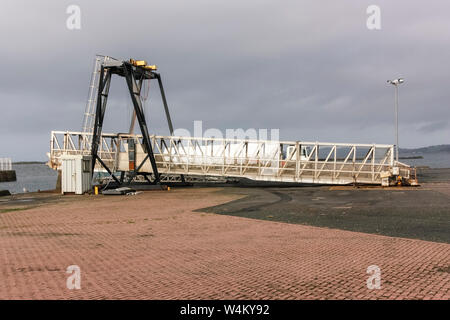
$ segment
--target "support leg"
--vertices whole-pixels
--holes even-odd
[[[158,170],[151,143],[149,136],[148,129],[146,122],[145,117],[142,106],[142,103],[140,99],[140,92],[133,73],[133,66],[129,63],[124,63],[125,78],[127,83],[136,114],[143,138],[143,143],[151,163],[154,175],[155,175],[155,182],[158,183],[160,182]]]
[[[170,132],[170,133],[173,137],[173,133],[174,131],[172,121],[170,115],[164,89],[163,86],[160,74],[156,74],[155,72],[156,77],[157,77],[163,103],[166,117]],[[184,182],[185,182],[185,180],[184,175],[181,175],[181,181]]]
[[[104,164],[98,156],[98,148],[101,141],[101,135],[103,122],[106,106],[109,91],[111,80],[111,72],[102,65],[99,80],[97,102],[92,141],[91,149],[92,163],[92,176],[94,172],[96,160],[100,160],[103,166]]]

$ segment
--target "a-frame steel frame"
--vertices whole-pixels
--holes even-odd
[[[122,178],[120,182],[97,154],[101,138],[102,129],[112,75],[115,74],[124,77],[127,84],[133,105],[135,114],[138,121],[143,139],[144,150],[147,154],[143,161],[134,171],[135,175],[145,162],[149,159],[152,167],[154,178],[153,183],[157,184],[160,183],[160,177],[156,163],[149,135],[148,129],[140,96],[142,85],[144,80],[157,79],[159,86],[169,128],[171,134],[173,134],[173,127],[160,74],[146,68],[134,65],[124,60],[121,64],[107,65],[102,65],[101,67],[98,88],[98,92],[91,151],[92,159],[92,174],[94,174],[95,165],[97,160],[120,186],[123,182]]]

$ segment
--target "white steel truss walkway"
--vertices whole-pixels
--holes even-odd
[[[188,175],[245,178],[262,181],[328,184],[381,184],[385,181],[400,176],[414,185],[416,171],[405,164],[394,162],[394,145],[329,143],[317,142],[248,140],[163,136],[151,135],[150,139],[159,173],[166,175]],[[152,173],[152,168],[144,150],[141,136],[132,134],[105,134],[101,136],[98,152],[99,157],[114,172],[130,170],[130,159],[135,159],[133,166],[137,172]],[[51,136],[49,159],[49,166],[54,169],[60,169],[61,165],[60,157],[64,154],[80,154],[89,155],[91,151],[92,134],[83,132],[52,131]],[[133,141],[135,145],[135,155],[130,158],[128,145]],[[102,170],[99,164],[96,169]]]

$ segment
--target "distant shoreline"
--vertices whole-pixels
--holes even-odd
[[[421,156],[399,156],[399,158],[400,160],[405,159],[405,160],[410,159],[422,159],[425,157]]]
[[[13,165],[20,165],[37,164],[44,164],[47,162],[43,161],[20,161],[16,162],[12,162]]]

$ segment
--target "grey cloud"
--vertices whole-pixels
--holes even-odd
[[[50,131],[54,129],[80,130],[94,54],[100,53],[122,58],[142,58],[158,65],[163,78],[175,126],[190,129],[194,120],[204,120],[204,127],[227,128],[279,128],[282,139],[391,143],[393,139],[393,89],[385,83],[388,78],[404,76],[407,82],[400,88],[400,142],[405,147],[449,143],[450,127],[438,124],[450,119],[449,92],[450,21],[447,16],[450,4],[444,1],[376,1],[381,8],[382,31],[369,31],[366,27],[366,9],[373,1],[267,1],[92,1],[75,1],[81,7],[83,28],[79,31],[66,30],[66,9],[73,1],[3,1],[0,13],[0,38],[2,42],[0,88],[1,107],[0,149],[17,160],[45,159]],[[114,77],[104,130],[121,132],[126,128],[131,106],[122,80]],[[167,133],[158,91],[153,86],[146,111],[153,132]],[[31,147],[25,148],[21,145],[25,140]]]
[[[438,131],[449,126],[449,122],[447,121],[436,121],[434,122],[428,123],[423,125],[419,127],[419,131],[424,133],[428,133]]]

